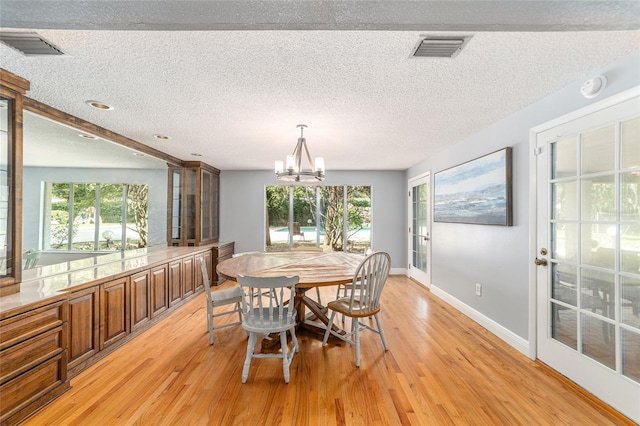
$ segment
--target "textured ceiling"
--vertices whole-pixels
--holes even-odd
[[[343,2],[309,1],[259,2],[141,1],[45,2],[1,0],[0,19],[3,31],[36,31],[67,54],[63,57],[27,57],[0,43],[0,66],[31,81],[30,97],[185,160],[201,160],[221,169],[269,169],[292,150],[299,134],[296,125],[303,122],[309,126],[305,134],[312,156],[324,156],[328,170],[405,169],[580,78],[588,78],[592,71],[640,49],[639,2],[583,2],[561,1],[523,2],[461,2],[451,1],[377,2],[361,1]],[[473,35],[463,51],[453,59],[412,59],[408,57],[422,34]],[[113,111],[93,110],[84,103],[91,98],[115,106]],[[170,135],[169,141],[153,139],[155,133]]]

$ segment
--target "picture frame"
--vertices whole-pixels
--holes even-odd
[[[436,173],[434,179],[434,222],[460,223],[486,225],[513,226],[512,205],[512,147],[507,147],[502,149]]]

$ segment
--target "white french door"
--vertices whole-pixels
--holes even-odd
[[[430,265],[431,259],[430,252],[431,248],[430,233],[430,216],[431,206],[430,199],[431,195],[430,186],[430,174],[426,174],[409,181],[409,253],[408,257],[410,261],[409,270],[409,276],[427,287],[431,285],[430,278]]]
[[[636,90],[589,108],[581,117],[579,113],[555,121],[546,129],[540,128],[536,138],[536,219],[537,351],[538,358],[636,422],[640,422],[640,96]]]

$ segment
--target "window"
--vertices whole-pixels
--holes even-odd
[[[46,182],[45,189],[43,235],[43,248],[51,250],[67,250],[116,251],[147,247],[147,222],[148,186],[141,184],[60,183]]]
[[[286,251],[292,249],[316,249],[320,248],[324,251],[343,251],[363,253],[371,246],[371,186],[348,186],[266,186],[266,221],[268,228],[266,235],[266,251]]]

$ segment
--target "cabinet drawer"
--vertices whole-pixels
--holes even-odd
[[[223,243],[218,245],[218,257],[219,259],[227,256],[231,256],[234,252],[234,243]]]
[[[3,350],[48,330],[56,327],[67,321],[67,314],[66,305],[63,301],[49,305],[3,320],[0,324],[2,331],[0,334],[0,350]]]
[[[0,393],[2,396],[2,413],[0,417],[0,423],[3,423],[19,411],[62,384],[66,381],[66,352],[63,352],[47,361],[0,386]]]
[[[66,325],[60,326],[27,340],[20,343],[0,352],[0,383],[4,383],[10,379],[26,371],[51,357],[60,353],[65,349]]]

